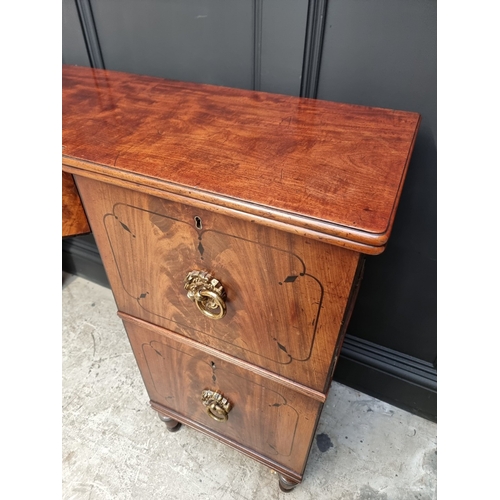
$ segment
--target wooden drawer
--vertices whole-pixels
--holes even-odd
[[[108,275],[119,310],[186,336],[201,343],[274,372],[320,392],[327,392],[339,337],[359,260],[359,253],[267,227],[85,178],[76,177]],[[226,292],[227,314],[221,319],[215,320],[204,316],[187,296],[184,284],[185,275],[194,270],[206,270],[221,282]]]
[[[277,381],[261,376],[225,359],[199,350],[189,341],[178,342],[179,336],[132,318],[123,318],[126,330],[153,406],[159,410],[165,409],[180,420],[184,420],[211,435],[221,438],[226,442],[267,464],[280,468],[290,476],[301,477],[315,430],[322,403],[281,384]],[[208,415],[207,408],[201,400],[203,390],[217,391],[232,405],[225,421],[218,421]],[[216,413],[216,417],[223,418]]]

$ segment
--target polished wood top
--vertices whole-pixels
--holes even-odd
[[[382,251],[389,237],[420,120],[418,113],[381,109],[208,85],[189,83],[75,66],[63,66],[63,167],[68,171],[131,183],[192,200],[209,203],[223,210],[267,220],[286,230],[307,234],[326,241],[374,254]]]

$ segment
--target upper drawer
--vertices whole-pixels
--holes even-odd
[[[221,351],[262,367],[319,391],[326,391],[333,357],[359,258],[358,253],[266,227],[77,176],[77,182],[119,309],[124,312],[164,327]],[[189,272],[207,271],[223,285],[226,294],[225,303],[227,314],[221,319],[207,318],[188,297],[183,283]]]

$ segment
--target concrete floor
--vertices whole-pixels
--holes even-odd
[[[230,448],[185,426],[178,432],[170,434],[152,409],[120,319],[116,316],[116,307],[111,291],[81,278],[63,275],[62,307],[63,313],[63,368],[62,459],[63,499],[111,499],[240,500],[265,499],[392,500],[436,500],[436,424],[413,415],[354,390],[334,382],[322,414],[310,455],[303,482],[290,494],[279,491],[277,475],[266,467]]]

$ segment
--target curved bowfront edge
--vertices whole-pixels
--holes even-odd
[[[394,218],[394,213],[390,222],[388,231],[381,234],[373,234],[334,224],[308,217],[299,214],[286,212],[270,207],[265,207],[242,200],[227,197],[160,179],[147,177],[104,165],[62,155],[62,171],[126,188],[161,198],[213,211],[219,213],[313,239],[369,255],[377,255],[383,252],[387,243]]]

